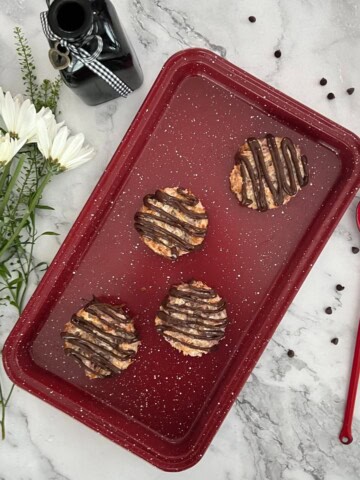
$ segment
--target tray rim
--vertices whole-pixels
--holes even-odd
[[[21,335],[26,331],[32,317],[36,316],[36,307],[49,279],[61,272],[63,268],[58,260],[70,255],[67,250],[82,237],[85,227],[83,220],[88,217],[88,212],[93,209],[93,202],[95,198],[100,207],[108,194],[113,182],[111,172],[116,168],[125,175],[130,162],[127,156],[136,144],[145,126],[151,123],[153,112],[164,91],[158,86],[167,85],[179,69],[188,64],[201,64],[235,74],[237,83],[241,79],[246,83],[255,87],[266,94],[266,101],[274,104],[279,109],[278,101],[301,113],[302,117],[317,123],[319,129],[327,128],[329,135],[346,145],[350,144],[356,155],[360,156],[360,140],[355,134],[279,91],[208,50],[195,48],[184,50],[176,53],[167,60],[108,165],[73,225],[51,264],[13,329],[4,345],[3,356],[4,367],[11,380],[19,386],[66,413],[148,461],[154,465],[167,471],[179,471],[191,467],[200,460],[230,408],[252,369],[239,381],[235,375],[226,387],[223,397],[228,397],[203,429],[206,434],[200,435],[197,443],[186,455],[168,456],[149,452],[149,447],[127,435],[125,431],[118,428],[118,434],[112,424],[105,423],[104,419],[92,412],[88,415],[80,417],[74,413],[76,403],[64,395],[51,396],[49,387],[33,378],[21,364]],[[347,183],[347,189],[343,194],[340,202],[332,207],[334,215],[323,219],[323,228],[316,239],[315,246],[307,257],[306,262],[292,277],[292,283],[299,287],[304,281],[312,266],[340,219],[360,185],[360,172],[359,165],[352,180]],[[262,341],[257,341],[251,363],[255,365],[299,288],[295,288],[286,294],[282,300],[282,304],[277,306],[277,319],[272,328],[262,333]],[[121,443],[118,439],[119,431],[122,435]],[[292,110],[288,115],[294,117]]]

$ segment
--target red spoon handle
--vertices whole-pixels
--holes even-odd
[[[355,405],[357,389],[358,385],[360,370],[360,319],[359,324],[356,341],[353,362],[350,381],[349,385],[347,401],[342,428],[339,437],[340,441],[344,444],[350,444],[353,439],[351,430],[353,414]]]

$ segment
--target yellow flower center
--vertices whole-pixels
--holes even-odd
[[[62,165],[61,165],[58,159],[54,159],[51,157],[49,157],[49,162],[55,169],[55,173],[60,173],[65,171],[67,169]]]

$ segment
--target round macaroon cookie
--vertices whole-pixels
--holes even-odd
[[[135,216],[135,227],[145,244],[156,253],[170,259],[176,259],[181,256],[189,253],[200,248],[205,238],[208,224],[208,219],[207,214],[200,200],[192,193],[186,189],[178,187],[168,187],[157,191],[153,194],[146,195],[143,200],[143,205]]]
[[[235,157],[235,165],[230,175],[231,190],[235,193],[240,203],[252,209],[263,211],[276,208],[287,203],[290,199],[296,195],[301,188],[307,185],[309,180],[309,170],[306,156],[301,154],[299,146],[294,145],[292,140],[287,137],[276,137],[269,134],[264,138],[259,139],[252,137],[248,138],[245,144],[240,147]]]
[[[65,324],[63,331],[61,335],[64,342],[64,350],[67,355],[71,356],[84,368],[86,376],[92,379],[109,377],[119,373],[128,368],[134,360],[137,353],[140,342],[136,333],[133,321],[128,314],[124,311],[123,306],[116,306],[100,302],[94,299],[74,314],[69,322]]]
[[[199,357],[213,350],[224,337],[225,333],[225,329],[228,322],[225,301],[218,295],[216,291],[200,281],[193,280],[188,283],[182,283],[178,285],[172,286],[167,296],[161,306],[155,319],[155,324],[158,332],[176,349],[185,355]]]

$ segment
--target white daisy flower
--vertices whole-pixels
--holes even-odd
[[[55,119],[48,119],[40,118],[37,123],[37,139],[38,147],[43,156],[54,166],[56,166],[59,172],[75,168],[85,163],[93,158],[95,153],[94,149],[88,145],[84,146],[85,139],[83,134],[78,134],[74,136],[69,136],[70,133],[68,128],[62,124],[57,124]]]
[[[37,116],[35,107],[28,98],[26,101],[20,94],[13,98],[9,91],[5,95],[1,89],[0,94],[0,111],[5,129],[9,133],[12,138],[27,142],[31,140],[34,141],[34,136],[36,132],[36,126]]]
[[[12,139],[8,133],[5,135],[0,135],[0,167],[1,167],[9,163],[12,159],[18,152],[21,149],[25,142],[25,140],[20,140]]]

